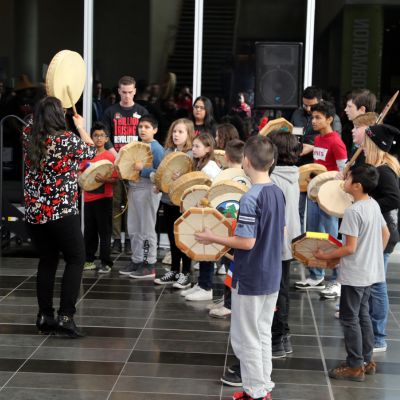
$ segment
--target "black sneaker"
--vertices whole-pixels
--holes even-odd
[[[131,247],[131,243],[129,239],[127,240],[125,240],[124,245],[124,253],[127,255],[132,255]]]
[[[142,279],[155,278],[156,274],[155,264],[145,264],[147,265],[142,264],[141,267],[129,274],[130,279],[131,278],[138,279]]]
[[[175,272],[171,271],[166,271],[163,276],[154,280],[154,283],[160,285],[172,284],[173,283],[176,281],[176,277],[177,275]]]
[[[105,274],[111,272],[112,267],[106,264],[102,265],[99,267],[98,272],[100,274]]]
[[[231,373],[235,373],[236,374],[241,375],[240,364],[236,364],[228,367],[228,371]]]
[[[293,353],[293,348],[291,342],[290,335],[287,335],[283,336],[283,346],[286,353],[286,354],[290,354]]]
[[[173,285],[174,288],[179,289],[185,289],[190,287],[191,285],[191,278],[190,273],[185,274],[181,273],[179,273],[176,281]]]
[[[142,265],[142,263],[133,263],[132,261],[125,267],[121,268],[118,272],[122,275],[128,275],[133,272],[139,269]]]
[[[224,374],[220,381],[226,385],[234,387],[238,387],[242,386],[242,379],[240,374],[234,373],[228,371],[226,374]]]
[[[286,357],[286,353],[283,345],[283,341],[278,342],[280,343],[274,344],[272,346],[272,359],[275,359],[282,358]]]
[[[114,239],[114,241],[111,250],[111,254],[120,254],[122,251],[122,247],[121,240],[119,239]]]

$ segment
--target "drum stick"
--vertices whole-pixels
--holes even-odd
[[[381,113],[379,115],[376,121],[376,124],[380,124],[383,123],[383,120],[392,106],[396,99],[399,93],[399,89],[392,97],[385,106]]]
[[[72,105],[72,107],[74,115],[77,115],[77,111],[74,103],[72,99],[72,96],[69,86],[67,86],[67,93],[69,98]]]
[[[228,253],[225,253],[224,256],[225,257],[229,259],[230,261],[234,261],[234,256]]]
[[[346,176],[350,169],[353,164],[359,156],[363,150],[363,147],[359,147],[350,160],[345,166],[344,170],[343,171],[343,176],[345,180]]]

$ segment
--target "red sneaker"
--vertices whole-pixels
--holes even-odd
[[[243,391],[244,392],[235,392],[232,397],[233,400],[253,400],[247,393]]]

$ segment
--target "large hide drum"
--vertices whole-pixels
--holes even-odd
[[[186,154],[182,152],[177,151],[169,154],[164,157],[156,171],[154,180],[156,187],[160,190],[165,193],[169,193],[169,188],[173,181],[173,175],[178,172],[180,176],[192,171],[192,159]]]
[[[230,180],[239,183],[246,185],[249,189],[251,186],[251,182],[250,178],[246,175],[243,169],[239,168],[227,168],[219,173],[214,179],[213,181],[213,185],[214,185],[222,181]]]
[[[199,207],[201,201],[207,198],[209,190],[209,186],[205,185],[195,185],[190,187],[184,191],[181,198],[180,209],[182,213],[186,211],[192,207]]]
[[[344,180],[333,180],[324,183],[320,188],[318,192],[317,200],[320,208],[324,211],[329,215],[341,218],[343,217],[345,209],[351,206],[354,200],[352,196],[344,191]]]
[[[141,142],[134,141],[122,147],[117,156],[115,162],[115,166],[121,179],[124,179],[132,181],[138,181],[140,178],[140,172],[135,170],[134,169],[135,164],[143,163],[143,168],[148,168],[152,166],[153,161],[153,157],[150,145],[145,143]]]
[[[335,268],[339,263],[340,259],[326,260],[316,259],[313,253],[319,249],[323,250],[325,253],[342,246],[341,242],[330,235],[326,233],[311,232],[307,232],[292,240],[292,253],[294,258],[309,267],[326,268]]]
[[[47,95],[56,97],[61,101],[63,108],[72,108],[81,96],[84,88],[86,75],[85,62],[78,52],[67,50],[62,50],[55,55],[51,61],[47,71],[45,83]],[[71,97],[70,99],[67,87],[69,89]]]
[[[196,241],[194,237],[195,233],[204,231],[206,227],[216,234],[224,237],[228,237],[232,235],[232,228],[231,224],[223,215],[213,208],[199,208],[193,207],[188,210],[175,222],[174,227],[175,242],[178,248],[193,260],[200,261],[215,261],[220,259],[229,249],[228,247],[216,244],[205,245]]]
[[[267,136],[272,131],[281,129],[285,130],[289,133],[292,133],[293,129],[293,125],[288,121],[284,118],[278,118],[268,122],[261,130],[259,134],[263,136]]]
[[[81,188],[86,191],[91,191],[97,189],[104,184],[95,180],[96,175],[99,174],[104,178],[107,179],[111,177],[114,169],[113,163],[107,160],[101,160],[96,162],[91,163],[80,176],[78,180],[78,183]]]
[[[320,174],[313,178],[309,183],[307,189],[307,194],[309,198],[313,201],[317,201],[318,192],[321,186],[326,182],[335,179],[338,173],[337,171],[328,171]]]
[[[175,205],[180,206],[182,196],[185,190],[195,185],[204,185],[211,186],[211,179],[204,173],[200,171],[193,171],[195,172],[190,172],[180,177],[171,184],[169,190],[169,195],[171,202]]]
[[[310,163],[312,164],[306,164],[299,167],[299,182],[300,192],[307,192],[307,187],[309,183],[313,178],[322,173],[327,171],[326,167],[320,164],[314,163]]]
[[[222,181],[212,185],[210,189],[209,188],[208,199],[211,206],[216,209],[227,218],[236,219],[238,214],[239,204],[241,198],[248,190],[247,186],[243,185],[243,184],[231,181]]]

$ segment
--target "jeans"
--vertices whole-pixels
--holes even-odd
[[[276,306],[276,310],[274,314],[272,328],[272,345],[276,345],[282,342],[283,337],[289,334],[289,327],[288,323],[289,315],[289,286],[290,264],[290,260],[288,261],[282,261],[282,275],[280,284],[280,288],[279,292]]]
[[[111,267],[113,263],[110,256],[111,250],[110,250],[112,227],[112,198],[102,198],[94,201],[85,202],[84,207],[84,223],[85,229],[84,236],[86,252],[86,261],[91,262],[95,261],[95,254],[99,245],[99,237],[100,239],[100,254],[99,254],[102,265],[107,265]]]
[[[386,346],[385,338],[386,336],[385,331],[387,323],[389,307],[389,302],[387,290],[387,285],[386,281],[382,282],[376,283],[371,286],[371,295],[369,301],[369,312],[372,322],[373,329],[374,335],[374,347],[382,347]],[[389,253],[384,253],[383,255],[384,259],[385,275],[386,276]]]
[[[307,198],[307,230],[311,232],[323,232],[328,233],[336,239],[338,235],[338,218],[327,214],[319,207],[318,203],[312,201]],[[325,270],[321,268],[309,268],[310,278],[315,280],[319,280],[323,278],[325,274]],[[332,273],[332,281],[336,281],[337,275],[337,270],[333,268]]]
[[[207,290],[211,290],[213,286],[214,264],[215,263],[211,262],[200,261],[199,264],[199,271],[198,284],[202,289]]]
[[[304,233],[307,229],[308,228],[304,226],[306,201],[307,201],[307,192],[300,192],[299,205],[299,209],[300,225],[301,233]]]
[[[373,348],[373,332],[371,320],[369,312],[368,300],[370,296],[371,287],[358,287],[342,285],[341,289],[340,308],[340,320],[342,324],[344,332],[344,338],[347,355],[346,363],[353,368],[363,367],[365,361],[366,363],[370,362],[372,358]]]

